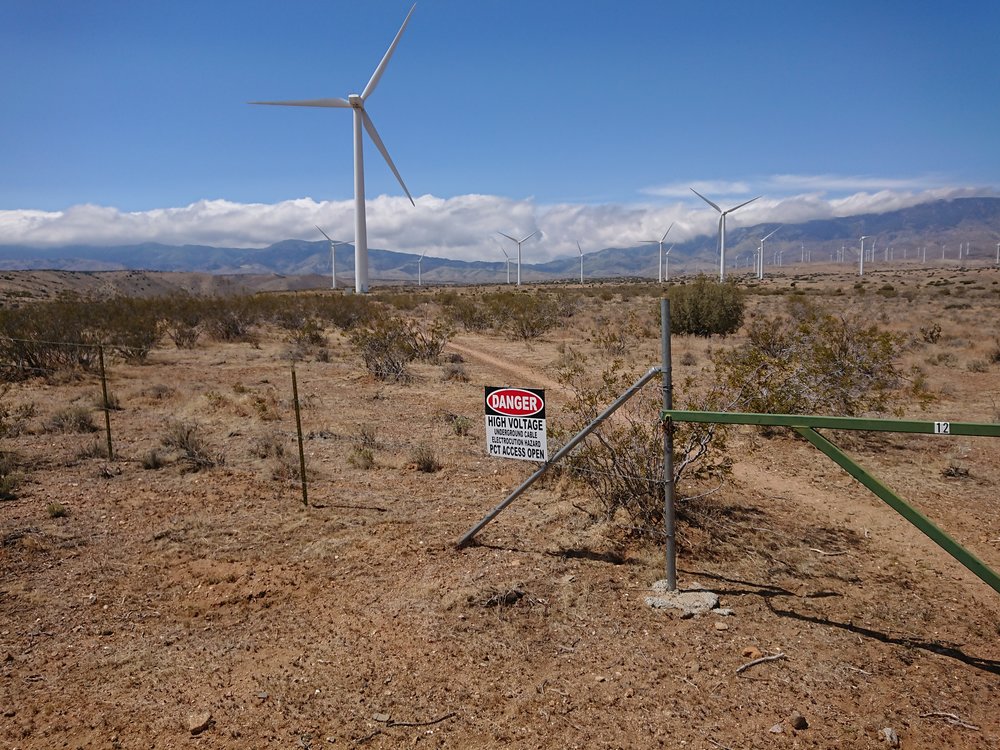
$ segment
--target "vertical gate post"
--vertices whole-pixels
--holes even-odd
[[[665,415],[662,419],[663,439],[664,528],[666,544],[666,578],[668,591],[676,591],[676,560],[673,461],[673,420]],[[663,409],[668,411],[673,409],[672,396],[671,329],[669,299],[661,298],[661,346],[662,352],[661,381]]]
[[[100,375],[102,390],[102,397],[107,447],[107,456],[109,461],[114,460],[113,452],[112,437],[110,419],[110,406],[105,365],[104,350],[103,345],[99,345],[98,350]]]

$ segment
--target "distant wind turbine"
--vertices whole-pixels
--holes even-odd
[[[579,241],[575,244],[577,244],[580,257],[580,284],[583,285],[584,283],[584,268],[583,253]]]
[[[663,283],[664,250],[663,249],[665,239],[676,222],[672,222],[662,237],[658,240],[654,239],[650,240],[643,240],[643,242],[653,243],[657,243],[659,247],[658,274],[658,282]]]
[[[859,256],[859,276],[863,276],[864,270],[864,240],[868,238],[868,236],[860,236],[861,250]]]
[[[720,256],[720,282],[725,280],[725,246],[726,216],[731,213],[739,209],[760,198],[761,196],[756,197],[724,211],[719,206],[691,188],[694,193],[713,208],[720,214],[719,221],[719,242],[718,244]]]
[[[426,252],[426,248],[418,258],[418,286],[422,286],[422,278],[421,274],[422,260]]]
[[[506,260],[507,284],[510,284],[510,258],[508,254],[502,244],[494,238],[494,241],[503,254]]]
[[[516,285],[521,286],[521,245],[526,241],[539,232],[536,229],[534,232],[519,240],[502,232],[497,232],[517,244],[517,280]]]
[[[395,166],[365,109],[365,103],[377,86],[414,10],[415,4],[410,10],[390,46],[361,94],[350,94],[346,100],[342,98],[330,98],[295,101],[255,101],[250,104],[353,109],[354,139],[355,234],[355,272],[357,293],[366,293],[369,287],[368,258],[364,178],[362,126],[367,132],[370,138],[385,160],[412,204],[415,205],[414,201]]]
[[[329,242],[331,255],[331,289],[337,289],[336,274],[336,258],[335,249],[337,245],[344,245],[349,243],[341,241],[336,241],[331,238],[317,225],[314,226],[317,228]]]
[[[764,242],[776,233],[781,228],[781,224],[771,232],[760,240],[757,261],[757,276],[758,280],[762,280],[764,275]]]
[[[664,256],[665,269],[664,278],[664,282],[669,282],[669,255],[675,244],[672,244],[667,250]]]

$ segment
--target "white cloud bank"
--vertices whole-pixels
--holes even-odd
[[[496,241],[501,240],[510,252],[514,246],[497,231],[520,237],[541,229],[541,239],[533,238],[523,246],[526,260],[534,263],[577,254],[577,240],[585,252],[636,245],[661,236],[672,221],[675,225],[669,239],[680,241],[716,231],[717,215],[688,190],[688,184],[654,189],[672,201],[635,204],[540,204],[530,198],[518,200],[475,194],[444,198],[427,195],[417,198],[415,208],[404,198],[381,196],[368,201],[369,246],[464,260],[503,260]],[[313,226],[318,224],[333,238],[353,241],[353,201],[320,202],[303,198],[272,204],[244,204],[221,200],[204,200],[182,207],[127,213],[112,207],[83,204],[62,211],[0,210],[0,244],[45,247],[68,245],[121,245],[151,242],[173,245],[188,244],[260,248],[284,239],[323,239]],[[730,216],[730,227],[768,222],[794,223],[815,219],[885,212],[937,199],[996,194],[991,188],[917,185],[918,181],[842,177],[778,175],[757,182],[691,183],[719,205],[745,201],[748,192],[784,192],[783,198],[767,195]],[[829,192],[857,191],[830,198]]]

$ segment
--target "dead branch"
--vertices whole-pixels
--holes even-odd
[[[406,722],[390,721],[386,723],[386,727],[420,727],[433,725],[444,721],[455,716],[456,712],[452,711],[432,720],[420,722]]]
[[[848,551],[838,551],[830,552],[817,548],[809,548],[809,550],[818,554],[822,556],[839,556],[848,554]]]
[[[943,719],[950,724],[975,731],[979,731],[981,727],[962,721],[955,713],[941,712],[929,712],[918,714],[922,718],[939,718]]]
[[[736,669],[735,673],[739,674],[748,669],[754,666],[766,662],[787,659],[787,655],[782,652],[777,654],[761,657],[745,664]]]

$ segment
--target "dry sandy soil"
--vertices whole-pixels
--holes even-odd
[[[805,442],[743,429],[730,441],[735,473],[721,490],[700,501],[701,520],[680,525],[679,585],[717,592],[732,615],[685,618],[644,605],[652,583],[663,576],[663,552],[655,544],[624,540],[611,523],[592,521],[593,498],[564,476],[528,492],[463,551],[454,546],[459,536],[531,472],[533,464],[488,458],[484,452],[482,385],[548,386],[550,415],[558,418],[571,396],[555,382],[564,347],[595,351],[587,336],[594,317],[653,310],[651,299],[620,299],[611,285],[607,301],[594,296],[571,325],[526,345],[494,335],[460,334],[453,340],[470,380],[445,381],[441,365],[419,364],[409,385],[372,380],[342,335],[330,330],[329,360],[297,363],[312,505],[305,507],[287,464],[296,451],[287,344],[277,331],[263,331],[260,346],[206,342],[187,352],[161,344],[144,365],[111,364],[111,388],[121,407],[111,415],[116,458],[87,457],[100,434],[61,434],[45,428],[53,414],[71,404],[95,407],[100,389],[93,377],[16,383],[4,404],[35,404],[34,416],[0,447],[21,457],[25,480],[16,499],[0,502],[0,746],[7,748],[411,748],[889,748],[958,748],[1000,748],[1000,597]],[[921,366],[938,397],[920,420],[1000,421],[1000,365],[988,362],[1000,320],[1000,272],[982,269],[871,274],[861,296],[849,275],[798,276],[768,282],[765,289],[821,292],[823,305],[858,310],[914,338],[907,363]],[[851,453],[992,566],[1000,570],[1000,443],[996,439],[892,435],[850,441]],[[176,419],[197,424],[217,465],[197,472],[165,451],[162,468],[143,468]],[[674,338],[677,379],[708,364],[707,351],[739,341]],[[657,337],[635,341],[628,356],[638,372],[657,364]],[[420,443],[432,446],[442,469],[418,472],[411,454]],[[784,296],[752,296],[751,311],[779,310]],[[936,320],[943,330],[936,344],[922,341],[918,331]],[[786,657],[736,672],[754,658],[778,654]],[[365,444],[372,446],[375,467],[362,468]],[[469,418],[468,435],[455,428],[455,415]],[[890,282],[897,296],[875,293]]]

